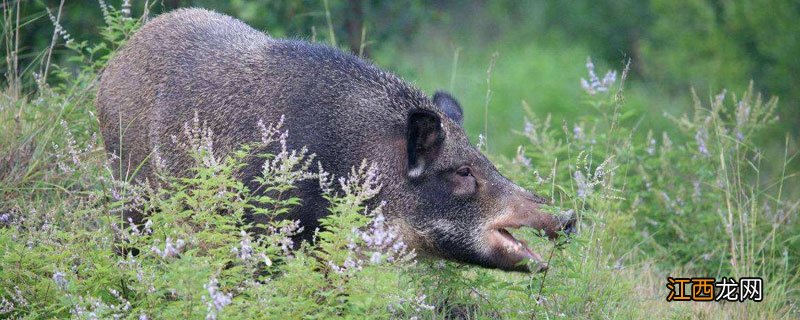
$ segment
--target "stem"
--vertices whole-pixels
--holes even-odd
[[[42,74],[42,83],[45,83],[49,72],[49,66],[51,61],[51,57],[53,50],[58,38],[58,30],[60,23],[60,18],[62,13],[63,7],[65,1],[61,0],[59,6],[58,13],[57,11],[56,17],[53,35],[51,39],[51,43],[48,49],[47,53],[47,57],[44,64],[44,70]]]
[[[451,72],[450,84],[449,89],[451,92],[454,90],[454,86],[456,77],[456,73],[461,47],[457,47],[454,52],[452,67]]]
[[[551,261],[555,250],[558,246],[558,242],[553,242],[553,245],[548,256],[547,263],[548,268],[544,271],[543,277],[540,286],[537,297],[537,299],[541,299],[542,298],[542,294],[545,281],[547,277]]]
[[[491,85],[491,78],[493,70],[495,65],[496,59],[499,55],[496,50],[492,55],[487,72],[487,76],[486,80],[487,88],[485,99],[484,112],[484,140],[485,144],[484,147],[487,154],[489,150],[488,139],[488,109],[492,94]]]
[[[333,46],[337,46],[337,43],[334,30],[333,27],[329,8],[327,0],[323,0],[323,2],[325,10],[326,20],[329,32],[330,41]]]

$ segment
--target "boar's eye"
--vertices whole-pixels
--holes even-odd
[[[463,166],[458,168],[455,172],[455,179],[453,179],[453,194],[460,196],[471,196],[475,194],[477,190],[477,180],[473,174],[472,169],[468,166]]]
[[[471,176],[472,174],[470,167],[464,166],[462,167],[460,167],[456,172],[459,176],[466,177]]]

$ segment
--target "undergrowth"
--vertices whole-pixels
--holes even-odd
[[[740,95],[723,92],[707,101],[694,95],[694,113],[678,117],[663,115],[680,135],[649,131],[639,111],[626,109],[623,90],[628,68],[599,77],[588,59],[589,78],[583,82],[587,110],[581,118],[557,126],[525,104],[526,126],[515,132],[526,140],[513,158],[494,156],[499,168],[516,182],[553,200],[553,210],[576,212],[579,218],[579,235],[554,243],[529,234],[521,234],[550,262],[549,272],[537,274],[506,273],[442,261],[418,260],[384,218],[381,206],[369,208],[364,204],[381,189],[381,174],[366,161],[345,177],[332,177],[307,150],[286,150],[282,123],[262,124],[263,144],[279,144],[278,154],[261,154],[264,145],[245,145],[231,154],[216,154],[201,118],[187,125],[182,147],[194,155],[195,165],[187,177],[174,177],[164,174],[146,184],[113,179],[99,135],[92,105],[97,75],[113,52],[143,23],[106,6],[104,43],[75,43],[60,26],[54,31],[72,52],[71,67],[45,66],[49,74],[21,75],[8,71],[7,88],[0,99],[0,282],[0,318],[326,318],[681,318],[685,317],[764,318],[792,318],[798,315],[800,248],[797,195],[784,193],[784,185],[796,181],[796,173],[762,171],[763,161],[779,161],[784,166],[795,158],[788,135],[784,155],[764,154],[750,137],[775,122],[776,99],[764,99],[751,89]],[[765,280],[763,302],[724,303],[666,302],[666,276],[761,277]],[[296,222],[279,218],[300,201],[280,196],[304,179],[318,182],[331,206],[312,242],[294,243],[292,236],[301,228]],[[256,183],[269,193],[253,192],[237,179],[237,172],[249,157],[262,157],[266,163]],[[149,215],[137,226],[122,218],[124,210],[141,210]],[[244,218],[249,211],[271,217],[258,225]],[[5,24],[6,35],[21,26]],[[22,90],[25,80],[36,89]]]

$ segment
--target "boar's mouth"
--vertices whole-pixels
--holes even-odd
[[[515,238],[509,230],[525,227],[536,228],[534,223],[528,219],[520,219],[520,217],[507,216],[488,224],[485,233],[488,243],[489,256],[492,264],[501,269],[510,271],[531,272],[539,272],[547,269],[547,264],[543,262],[541,256],[530,249],[527,242],[523,240]],[[527,263],[530,259],[534,264]]]

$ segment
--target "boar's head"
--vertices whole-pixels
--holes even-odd
[[[470,143],[461,125],[463,117],[459,103],[447,93],[437,92],[432,99],[436,111],[421,109],[410,109],[407,120],[406,141],[407,169],[405,173],[405,182],[399,192],[408,209],[403,215],[405,237],[420,253],[482,266],[512,271],[540,271],[548,268],[539,255],[531,250],[523,240],[516,239],[508,230],[526,227],[538,229],[551,238],[557,237],[560,230],[569,233],[574,232],[575,220],[573,215],[556,216],[542,211],[542,206],[547,200],[523,189],[500,174],[493,164]],[[535,267],[529,268],[525,260],[533,260]]]

